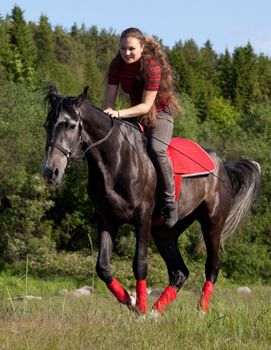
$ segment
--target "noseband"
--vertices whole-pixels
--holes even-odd
[[[70,149],[69,150],[64,148],[60,145],[56,143],[49,143],[46,148],[47,150],[50,147],[55,148],[62,152],[66,157],[69,161],[71,159],[75,160],[79,160],[79,157],[76,157],[73,155],[76,151],[79,145],[82,144],[81,134],[79,140],[75,143],[74,147],[73,147]]]

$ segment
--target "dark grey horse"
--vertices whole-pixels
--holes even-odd
[[[70,158],[74,157],[78,150],[83,150],[87,159],[89,171],[88,194],[99,216],[98,229],[99,252],[96,268],[98,275],[121,303],[131,305],[132,300],[129,294],[113,276],[110,267],[110,258],[112,254],[113,244],[120,225],[124,223],[130,223],[134,225],[136,233],[136,243],[133,269],[136,280],[136,289],[137,295],[136,306],[138,311],[143,313],[147,311],[146,283],[147,271],[147,251],[148,241],[151,233],[157,247],[167,266],[169,277],[169,284],[153,306],[152,313],[162,313],[168,304],[172,302],[188,277],[189,273],[178,249],[178,239],[181,233],[197,219],[200,223],[207,251],[205,270],[206,279],[199,305],[200,309],[207,312],[213,285],[216,281],[220,267],[218,254],[221,238],[231,235],[250,208],[258,191],[260,180],[260,167],[256,162],[245,160],[234,161],[225,165],[214,151],[207,152],[216,164],[215,174],[184,179],[179,200],[179,220],[173,228],[168,229],[163,226],[152,227],[152,215],[155,205],[156,173],[146,151],[146,141],[144,135],[134,128],[118,119],[112,119],[103,113],[100,109],[85,101],[87,97],[87,87],[82,94],[76,97],[61,96],[54,90],[49,91],[47,98],[50,103],[50,107],[45,124],[47,133],[46,150],[46,157],[43,174],[48,182],[55,185],[60,183]]]

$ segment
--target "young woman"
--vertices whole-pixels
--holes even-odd
[[[158,42],[150,37],[146,37],[138,28],[128,28],[122,32],[120,39],[120,46],[119,51],[110,64],[107,76],[107,81],[104,104],[104,112],[114,118],[134,118],[145,126],[145,134],[148,140],[148,153],[155,167],[157,173],[159,190],[162,192],[161,199],[161,214],[165,216],[165,224],[168,228],[174,226],[178,218],[178,206],[175,200],[175,190],[172,167],[166,153],[166,150],[172,136],[173,126],[173,118],[172,111],[178,110],[178,103],[174,94],[172,72],[171,68]],[[116,110],[114,108],[119,86],[121,87],[124,92],[130,96],[131,107],[126,109]]]

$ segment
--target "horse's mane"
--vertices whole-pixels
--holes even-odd
[[[63,111],[66,111],[71,117],[73,119],[76,121],[78,120],[78,116],[73,106],[73,102],[75,98],[76,97],[70,96],[63,96],[55,94],[53,98],[52,97],[52,93],[50,92],[45,96],[44,100],[44,104],[48,111],[48,113],[47,120],[51,120],[56,121],[56,119],[59,113]],[[53,99],[53,104],[52,102]]]

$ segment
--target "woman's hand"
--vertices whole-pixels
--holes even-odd
[[[110,106],[110,108],[105,109],[103,112],[108,115],[112,118],[118,118],[119,116],[119,111],[117,111],[113,110]]]

